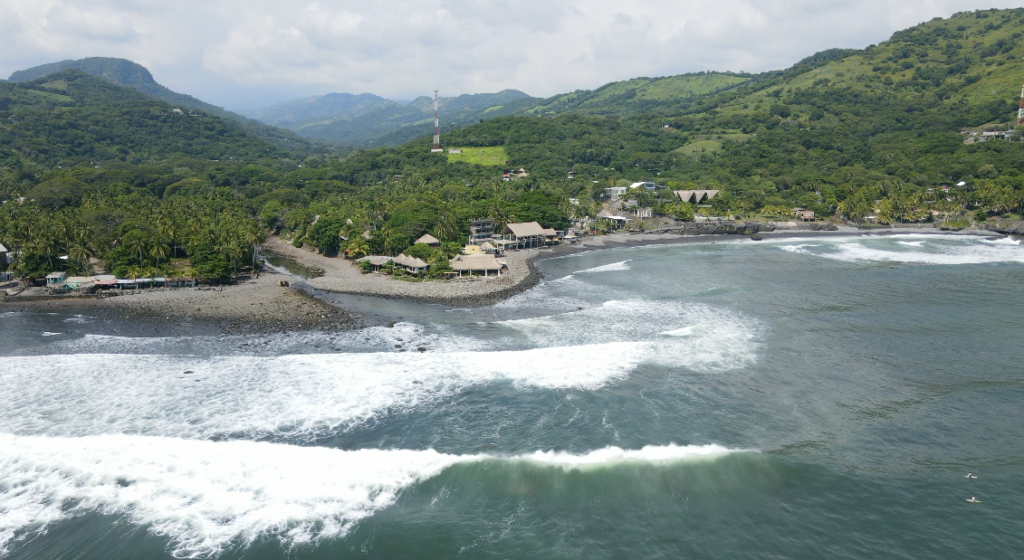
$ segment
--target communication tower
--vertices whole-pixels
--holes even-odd
[[[441,152],[443,151],[440,144],[439,125],[438,98],[438,90],[434,90],[434,110],[435,114],[434,125],[434,129],[433,146],[430,152]],[[1024,105],[1022,105],[1022,111],[1024,111]],[[1022,94],[1024,94],[1024,89],[1022,89]]]
[[[1024,122],[1024,85],[1022,85],[1022,90],[1020,104],[1018,114],[1017,126],[1021,126]]]

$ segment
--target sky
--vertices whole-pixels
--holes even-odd
[[[540,98],[639,76],[664,76],[704,70],[761,71],[784,68],[807,56],[832,47],[861,48],[886,40],[894,32],[937,17],[978,9],[1019,7],[1012,2],[964,0],[500,0],[351,1],[347,0],[0,0],[0,77],[43,63],[94,56],[126,58],[146,66],[160,84],[232,110],[262,107],[285,100],[333,92],[372,93],[394,99],[411,99],[440,89],[442,97],[515,88]]]

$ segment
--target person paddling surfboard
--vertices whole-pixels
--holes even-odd
[[[966,501],[973,504],[980,503],[981,503],[981,501],[972,496],[973,497],[967,500]]]

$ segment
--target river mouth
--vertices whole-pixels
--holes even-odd
[[[264,249],[263,252],[264,260],[275,268],[282,269],[293,275],[301,278],[307,280],[323,276],[326,272],[320,268],[307,266],[290,257],[286,256]]]

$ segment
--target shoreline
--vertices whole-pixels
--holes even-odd
[[[57,313],[87,314],[100,319],[102,334],[162,336],[205,334],[233,334],[356,329],[364,326],[364,317],[360,314],[332,305],[296,288],[278,286],[276,282],[287,277],[269,270],[256,278],[244,279],[237,284],[220,287],[178,288],[159,288],[105,297],[83,298],[73,297],[19,301],[15,298],[0,303],[0,312]]]
[[[587,237],[580,245],[566,245],[508,253],[509,272],[498,278],[437,281],[405,281],[381,275],[363,274],[350,261],[323,256],[304,249],[295,248],[278,238],[271,238],[265,245],[268,250],[305,266],[323,269],[326,275],[307,279],[268,268],[256,279],[244,279],[237,284],[215,288],[162,288],[109,297],[85,298],[74,297],[27,301],[12,299],[0,302],[0,312],[80,313],[99,317],[105,333],[121,335],[225,334],[352,330],[375,324],[394,324],[326,302],[307,290],[400,300],[458,308],[481,307],[494,304],[536,286],[545,276],[536,265],[539,261],[601,250],[650,246],[749,241],[749,236],[734,234],[681,235],[674,233],[615,233],[603,236]],[[835,231],[781,230],[760,233],[763,240],[811,237],[817,238],[858,236],[937,235],[990,237],[1008,235],[984,230],[943,231],[931,229],[863,230],[846,226]],[[292,287],[277,286],[280,279],[290,279]]]

